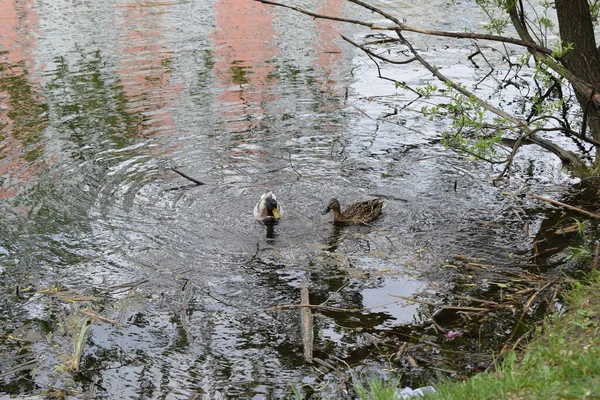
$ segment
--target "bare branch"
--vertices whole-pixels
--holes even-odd
[[[416,56],[403,61],[394,60],[387,58],[375,53],[363,45],[356,43],[347,37],[341,34],[342,39],[344,40],[368,54],[374,57],[391,64],[397,64],[401,65],[410,63],[417,60]]]
[[[316,18],[320,19],[324,19],[336,21],[349,23],[357,25],[365,26],[371,29],[376,30],[378,29],[383,30],[393,30],[394,28],[383,27],[379,27],[373,23],[364,22],[364,21],[350,19],[331,16],[324,15],[315,13],[305,9],[299,7],[276,2],[271,1],[267,0],[254,0],[261,3],[269,5],[277,6],[294,10],[303,14]]]
[[[534,132],[541,131],[559,131],[564,133],[575,137],[585,142],[596,146],[600,146],[600,142],[590,137],[585,136],[578,132],[574,130],[570,129],[565,126],[560,127],[550,128],[539,128],[534,130]],[[544,119],[554,119],[558,120],[558,118],[551,116],[544,116]],[[561,122],[559,119],[559,123]]]
[[[268,0],[254,0],[265,4],[287,8],[315,18],[344,22],[367,27],[373,30],[385,30],[392,31],[397,30],[406,31],[433,36],[449,37],[463,39],[473,39],[486,40],[504,43],[508,43],[524,47],[535,49],[536,51],[550,55],[552,51],[545,47],[532,42],[527,42],[520,39],[494,35],[465,32],[450,32],[424,29],[408,26],[393,16],[373,6],[358,0],[347,0],[350,2],[358,5],[382,16],[394,23],[397,26],[384,26],[358,20],[337,17],[320,14],[298,7]]]

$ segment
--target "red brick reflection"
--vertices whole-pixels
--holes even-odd
[[[47,124],[41,107],[42,101],[35,91],[30,73],[35,70],[34,53],[37,43],[34,28],[38,22],[38,17],[32,8],[33,0],[26,1],[0,0],[0,71],[0,149],[0,176],[2,183],[0,190],[0,198],[8,198],[17,194],[20,183],[30,180],[35,175],[35,168],[32,161],[40,150],[36,145],[40,140],[41,132]]]
[[[146,135],[167,134],[174,134],[176,131],[172,108],[179,97],[184,85],[171,83],[171,74],[172,53],[164,31],[169,25],[163,17],[172,6],[174,2],[141,1],[118,4],[122,12],[120,24],[118,28],[120,33],[116,51],[120,58],[121,64],[117,71],[126,96],[129,101],[129,111],[142,113],[145,117],[144,126]]]
[[[216,60],[213,71],[219,85],[216,91],[220,92],[217,99],[219,112],[225,122],[226,132],[244,132],[258,124],[265,111],[264,104],[276,101],[277,98],[269,88],[269,75],[274,69],[273,61],[280,51],[273,45],[275,34],[272,24],[273,12],[268,7],[251,0],[217,0],[214,5],[216,12],[216,23],[218,28],[210,37],[213,41]]]
[[[321,19],[316,19],[317,34],[313,42],[314,49],[317,55],[316,64],[321,67],[324,74],[321,90],[327,92],[334,92],[339,81],[337,76],[340,66],[338,63],[342,58],[342,50],[339,44],[342,39],[340,37],[343,25],[342,23]],[[342,0],[325,0],[316,12],[318,14],[338,17],[342,14],[343,4]]]

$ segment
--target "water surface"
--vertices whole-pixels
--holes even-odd
[[[409,111],[393,120],[380,117],[412,99],[409,94],[378,78],[372,63],[338,36],[361,37],[357,28],[312,19],[245,0],[66,2],[0,0],[0,281],[1,393],[36,394],[51,390],[93,391],[98,398],[188,398],[195,392],[206,398],[279,398],[296,382],[312,383],[324,377],[304,361],[297,308],[268,308],[300,303],[300,281],[309,281],[311,303],[370,310],[354,315],[330,311],[314,311],[316,356],[333,355],[356,365],[371,358],[383,369],[386,357],[377,355],[369,337],[395,327],[427,321],[417,305],[399,301],[389,295],[409,296],[437,288],[446,260],[459,254],[472,255],[498,265],[514,265],[527,257],[532,237],[514,211],[525,204],[489,184],[497,171],[447,152],[438,144],[441,127]],[[338,197],[343,204],[372,196],[382,196],[389,203],[373,227],[336,228],[321,212],[330,197]],[[252,209],[264,191],[273,189],[284,206],[285,218],[271,230],[253,220]],[[438,8],[405,1],[397,12],[416,23],[435,20],[446,29],[461,29],[462,20],[444,20]],[[110,320],[94,319],[86,338],[79,374],[68,372],[78,334],[89,315],[99,315]],[[328,0],[315,7],[321,13],[365,15],[340,0]],[[450,58],[446,52],[435,60],[460,74],[470,67],[452,62],[468,51],[468,43]],[[408,83],[424,83],[432,78],[427,72],[409,68],[401,72]],[[172,171],[173,167],[206,183],[199,187]],[[438,42],[429,38],[418,45],[424,50]],[[559,167],[551,161],[544,171]]]

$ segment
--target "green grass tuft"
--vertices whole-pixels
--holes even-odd
[[[361,382],[354,385],[354,389],[361,400],[384,400],[395,399],[395,391],[399,386],[400,382],[398,378],[393,378],[390,380],[384,380],[378,377],[368,377],[365,387]]]

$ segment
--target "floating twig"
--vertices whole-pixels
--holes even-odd
[[[415,368],[419,368],[419,365],[415,359],[415,358],[410,355],[408,355],[406,356],[410,364]]]
[[[136,281],[112,286],[101,289],[100,290],[107,293],[110,292],[114,292],[121,289],[126,289],[128,290],[134,287],[140,286],[142,284],[148,282],[148,279],[143,279]]]
[[[336,369],[336,367],[329,363],[319,358],[314,357],[313,360],[314,361],[318,364],[329,369],[334,370]]]
[[[328,301],[332,299],[335,294],[337,294],[343,289],[350,283],[350,280],[348,280],[334,292],[324,301],[320,304],[323,305],[325,305]]]
[[[304,308],[309,308],[320,309],[329,311],[342,312],[351,312],[356,313],[365,311],[364,308],[355,309],[351,309],[336,307],[319,305],[309,304],[303,305],[305,304],[289,304],[285,305],[280,305],[266,308],[265,311],[271,311],[289,308],[295,308],[299,307]]]
[[[469,311],[479,311],[488,312],[492,310],[489,308],[469,307],[470,306],[444,306],[443,309],[450,310]]]
[[[389,296],[402,299],[406,301],[419,303],[432,306],[440,306],[440,305],[435,303],[423,300],[415,299],[417,298],[408,297],[397,295],[393,295],[389,294]]]
[[[116,321],[106,317],[104,317],[92,312],[80,310],[81,313],[88,316],[98,320],[112,324],[120,327],[124,326],[124,325]]]
[[[270,307],[265,309],[265,311],[271,311],[289,308],[307,308],[320,309],[329,311],[340,312],[359,313],[361,312],[370,311],[374,309],[384,307],[390,305],[397,304],[409,298],[403,298],[403,300],[399,300],[381,304],[366,308],[353,308],[353,309],[337,307],[330,306],[326,306],[322,304],[318,305],[310,304],[289,304],[281,305]],[[402,297],[400,296],[392,296],[395,297]]]
[[[88,296],[82,296],[72,297],[64,296],[66,297],[61,297],[61,301],[62,300],[66,302],[88,301],[98,301],[102,299],[98,297]]]
[[[497,306],[500,304],[498,303],[493,301],[485,300],[468,296],[456,295],[454,295],[455,298],[470,301],[476,303],[488,304]]]
[[[184,178],[189,180],[195,183],[199,186],[201,185],[205,185],[205,183],[194,178],[174,168],[171,168],[174,172],[178,174]]]
[[[33,359],[35,360],[30,360],[25,362],[10,370],[2,373],[0,373],[0,378],[3,378],[17,372],[28,370],[32,370],[38,367],[38,360]]]

